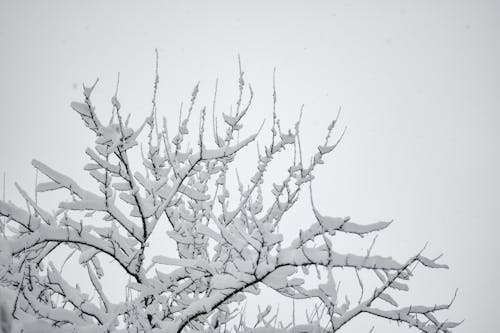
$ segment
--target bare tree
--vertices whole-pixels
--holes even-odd
[[[391,294],[391,290],[406,291],[415,266],[419,264],[429,268],[448,267],[418,253],[404,262],[372,254],[373,242],[365,254],[338,253],[331,242],[336,235],[347,233],[361,236],[382,231],[391,223],[358,224],[349,218],[323,216],[314,205],[311,184],[315,170],[339,143],[343,130],[335,142],[329,142],[337,126],[337,119],[327,126],[325,139],[310,160],[303,159],[300,138],[300,117],[292,129],[283,130],[276,113],[276,89],[273,94],[273,108],[270,140],[259,153],[255,173],[245,185],[238,176],[238,191],[230,191],[227,177],[239,152],[257,139],[260,130],[240,140],[243,119],[251,108],[254,95],[251,86],[246,84],[240,63],[237,100],[232,112],[222,114],[225,130],[221,132],[215,115],[216,85],[212,109],[212,129],[208,131],[206,106],[200,109],[197,124],[192,126],[199,85],[194,88],[187,111],[180,114],[176,132],[170,137],[165,119],[158,121],[156,99],[159,80],[157,65],[151,113],[137,129],[130,127],[128,118],[124,119],[117,88],[112,100],[113,111],[107,124],[98,118],[91,97],[97,83],[83,87],[84,102],[73,102],[71,106],[95,135],[95,147],[85,151],[91,161],[84,168],[100,187],[97,193],[84,188],[80,183],[37,160],[31,164],[49,180],[37,185],[36,192],[63,190],[69,192],[70,199],[61,202],[53,214],[45,210],[20,186],[15,184],[26,205],[24,209],[10,202],[0,201],[0,215],[7,218],[1,249],[0,292],[9,300],[0,313],[3,319],[6,311],[12,316],[14,328],[19,331],[35,320],[54,331],[69,332],[264,332],[285,331],[291,327],[279,322],[271,307],[261,310],[252,326],[246,323],[244,301],[248,294],[258,294],[263,285],[290,299],[317,299],[317,306],[308,314],[309,324],[301,326],[303,331],[338,332],[347,323],[363,313],[406,324],[423,332],[449,332],[457,323],[439,320],[435,313],[449,308],[451,304],[399,306]],[[63,271],[49,260],[51,252],[61,245],[69,247],[79,258],[98,297],[92,299],[78,287],[67,282]],[[303,187],[311,200],[313,222],[293,240],[284,241],[278,226],[297,201]],[[110,258],[130,277],[125,298],[120,304],[111,302],[100,280],[105,273],[101,260]],[[265,205],[262,186],[266,172],[275,157],[286,151],[293,155],[285,177],[272,183],[271,204]],[[168,240],[175,244],[176,254],[169,255],[148,253],[149,240],[161,222],[169,225]],[[361,296],[339,298],[338,269],[350,270],[359,283]],[[315,269],[322,280],[314,289],[306,288],[302,276],[309,274],[309,268]],[[141,167],[133,166],[131,154],[136,151],[141,133],[145,148],[140,155]],[[380,281],[372,291],[362,280],[367,273]],[[186,140],[194,126],[196,144],[190,147]]]

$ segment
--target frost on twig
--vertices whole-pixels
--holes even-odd
[[[359,223],[348,217],[330,217],[315,207],[311,192],[312,215],[308,228],[299,232],[294,240],[285,241],[278,227],[298,200],[300,191],[314,179],[314,171],[337,146],[345,130],[340,130],[337,141],[329,142],[337,129],[338,117],[325,129],[325,140],[306,164],[299,134],[302,111],[293,129],[283,129],[276,112],[277,98],[273,72],[272,140],[259,153],[255,172],[247,182],[237,174],[238,192],[232,193],[228,184],[229,172],[238,153],[257,139],[260,129],[238,139],[243,129],[243,120],[250,110],[255,94],[247,83],[239,60],[238,96],[232,112],[222,112],[223,129],[217,119],[215,109],[218,85],[216,81],[212,110],[212,130],[207,130],[206,107],[200,108],[196,144],[189,146],[188,140],[194,117],[200,84],[196,84],[186,113],[179,111],[179,122],[172,138],[169,134],[166,119],[159,125],[157,114],[158,64],[156,62],[151,114],[135,129],[123,117],[117,89],[111,101],[113,109],[110,121],[105,124],[98,117],[91,98],[98,81],[89,87],[85,86],[83,102],[73,102],[71,106],[95,136],[95,146],[85,151],[90,162],[83,168],[98,185],[97,192],[85,188],[81,182],[59,172],[42,162],[33,159],[33,167],[46,179],[36,185],[36,192],[63,191],[70,195],[53,210],[43,209],[28,192],[16,185],[25,205],[21,207],[4,200],[0,201],[0,216],[4,217],[7,229],[1,241],[0,264],[0,290],[10,302],[0,308],[3,317],[6,306],[18,331],[36,319],[42,321],[56,332],[250,332],[265,328],[283,332],[291,327],[277,320],[279,311],[269,306],[259,310],[255,324],[247,324],[244,319],[247,294],[258,294],[263,286],[293,300],[314,299],[319,302],[307,315],[310,323],[300,328],[328,332],[337,332],[348,322],[363,313],[406,324],[423,332],[450,332],[458,323],[440,320],[437,312],[448,309],[452,303],[437,305],[399,305],[392,291],[408,291],[415,264],[434,269],[447,267],[419,253],[402,263],[388,256],[372,254],[373,242],[366,254],[344,253],[336,249],[334,239],[339,234],[362,236],[382,232],[391,222]],[[50,253],[62,245],[69,247],[76,256],[94,290],[92,297],[65,279],[65,273],[50,260]],[[126,297],[120,302],[113,302],[100,282],[106,271],[101,260],[114,261],[129,278]],[[287,149],[294,152],[293,163],[288,167],[284,178],[272,184],[270,204],[265,204],[262,185],[273,160]],[[151,253],[147,251],[151,236],[157,232],[160,223],[168,225],[167,238],[175,244],[176,252]],[[361,290],[359,298],[340,297],[339,269],[351,271]],[[304,277],[311,268],[324,276],[315,288],[306,287]],[[131,163],[142,136],[147,137],[141,148],[139,168]],[[374,275],[380,283],[372,291],[361,273]],[[206,138],[212,132],[214,144]]]

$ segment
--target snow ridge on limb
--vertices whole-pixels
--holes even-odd
[[[125,117],[118,94],[119,78],[111,100],[112,110],[108,123],[99,121],[91,96],[97,82],[83,90],[84,100],[70,104],[94,135],[94,147],[84,150],[90,161],[83,168],[97,185],[94,191],[84,188],[79,181],[63,174],[36,160],[31,163],[47,179],[35,186],[38,193],[63,189],[69,191],[70,197],[60,202],[55,213],[45,209],[20,186],[15,184],[26,205],[22,208],[0,200],[0,216],[7,218],[7,238],[0,248],[0,292],[4,287],[12,296],[12,313],[16,327],[26,327],[36,319],[62,332],[233,332],[237,333],[267,331],[291,332],[301,329],[313,332],[337,332],[362,313],[406,323],[422,332],[451,332],[459,323],[440,320],[439,313],[452,305],[401,305],[394,291],[407,292],[416,264],[433,270],[448,267],[419,253],[402,263],[388,255],[372,254],[376,236],[365,254],[338,249],[334,238],[344,234],[366,237],[384,231],[392,222],[356,223],[351,218],[322,215],[313,202],[311,185],[318,165],[325,164],[326,155],[333,153],[346,130],[337,131],[339,116],[327,126],[324,140],[309,159],[303,151],[300,127],[304,105],[292,129],[283,128],[279,118],[275,77],[273,72],[272,124],[264,130],[264,121],[258,130],[243,135],[243,122],[252,107],[255,92],[247,82],[239,59],[238,92],[235,103],[218,118],[215,111],[218,85],[216,80],[212,112],[211,131],[207,129],[207,107],[198,107],[199,82],[195,84],[186,107],[181,106],[173,135],[169,134],[167,119],[158,124],[157,90],[159,85],[158,58],[156,62],[150,113],[137,128],[130,125],[129,117]],[[258,295],[263,285],[292,300],[313,299],[319,301],[307,316],[309,324],[291,326],[277,320],[279,310],[270,306],[260,309],[255,322],[246,322],[244,302],[248,294]],[[280,230],[306,184],[309,184],[312,210],[310,226],[298,233],[296,239],[286,240]],[[113,302],[100,281],[109,270],[100,261],[112,259],[129,278],[124,300]],[[241,151],[256,141],[260,133],[269,131],[268,143],[257,147],[257,159],[254,174],[246,181],[237,171],[233,179],[233,163]],[[88,282],[93,286],[92,296],[65,278],[64,265],[72,258],[86,270]],[[275,159],[284,154],[290,155],[290,163],[281,179],[274,179],[270,193],[266,193],[262,186]],[[149,243],[161,222],[168,227],[164,240],[173,244],[175,251],[154,252]],[[359,283],[360,294],[342,296],[340,270],[350,272]],[[50,261],[50,253],[61,245],[69,248],[68,256],[60,268]],[[320,281],[314,286],[304,283],[312,268]],[[139,154],[140,165],[135,165],[131,154]],[[365,281],[368,274],[378,280],[377,284]],[[232,180],[237,182],[237,191],[230,191]],[[194,145],[188,142],[194,136]],[[332,136],[339,138],[331,143]]]
[[[337,231],[348,233],[356,234],[360,236],[370,233],[380,231],[388,227],[392,222],[378,222],[370,224],[363,225],[357,224],[351,221],[350,217],[342,218],[335,217],[323,216],[314,208],[313,209],[314,214],[318,222],[310,227],[310,232],[314,234],[314,229],[326,229],[331,236]]]

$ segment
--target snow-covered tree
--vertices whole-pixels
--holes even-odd
[[[403,262],[372,253],[373,242],[365,253],[341,253],[336,250],[335,237],[344,233],[362,236],[384,230],[391,222],[360,224],[347,217],[329,217],[314,206],[311,184],[315,170],[336,147],[343,133],[336,134],[337,118],[325,128],[325,139],[311,158],[303,158],[300,137],[300,117],[292,129],[283,129],[276,113],[276,89],[273,95],[273,113],[270,136],[261,129],[245,136],[243,132],[243,120],[251,108],[254,95],[251,86],[246,83],[240,66],[237,100],[231,112],[222,113],[223,123],[215,117],[216,85],[210,122],[206,107],[194,110],[199,86],[194,87],[187,112],[181,112],[175,133],[169,133],[166,120],[158,121],[156,100],[159,78],[156,70],[151,113],[138,128],[132,128],[123,114],[117,91],[111,100],[113,110],[108,122],[99,119],[91,98],[97,83],[83,87],[83,101],[70,104],[95,137],[95,147],[85,151],[90,161],[84,168],[98,184],[98,191],[87,190],[81,183],[35,159],[31,165],[47,179],[37,185],[36,192],[64,191],[70,195],[51,212],[39,206],[38,200],[16,184],[18,191],[27,204],[23,207],[0,200],[0,216],[4,217],[0,247],[0,313],[2,332],[16,331],[87,332],[282,332],[337,332],[360,314],[367,314],[406,324],[423,332],[448,332],[459,324],[438,319],[436,313],[449,308],[451,304],[399,306],[392,291],[406,291],[415,266],[420,264],[428,268],[447,268],[419,252]],[[250,293],[258,295],[263,286],[294,300],[315,299],[318,303],[308,315],[309,323],[303,326],[278,321],[271,306],[260,310],[254,323],[246,323],[244,301]],[[85,269],[97,297],[91,297],[78,286],[68,282],[63,271],[50,260],[51,252],[65,246]],[[255,173],[246,183],[238,177],[237,190],[231,190],[227,174],[233,171],[235,156],[254,143],[259,136],[271,139],[259,150]],[[299,192],[312,204],[311,224],[293,239],[284,239],[278,227],[299,199]],[[113,274],[101,262],[111,260],[119,265],[123,273],[130,276],[122,302],[112,302],[101,282],[103,274]],[[273,184],[269,194],[263,190],[266,171],[277,155],[287,151],[292,157],[284,179],[265,179]],[[174,244],[176,252],[151,253],[149,240],[161,224],[169,225],[165,240]],[[340,297],[337,275],[340,270],[350,271],[359,288],[359,295]],[[311,268],[320,280],[312,289],[305,282]],[[369,274],[379,283],[363,283]],[[190,146],[187,138],[196,142]]]

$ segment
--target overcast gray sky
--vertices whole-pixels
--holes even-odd
[[[301,104],[305,104],[303,127],[305,152],[312,154],[340,105],[343,109],[342,124],[349,127],[341,146],[317,174],[314,190],[318,208],[326,215],[349,215],[359,221],[396,220],[389,230],[378,238],[375,251],[402,259],[416,252],[427,242],[429,256],[445,253],[443,260],[452,267],[446,272],[418,270],[413,286],[414,299],[434,304],[448,301],[457,287],[460,291],[454,307],[444,318],[467,321],[455,332],[492,332],[498,328],[496,309],[500,295],[499,243],[500,189],[500,1],[492,1],[188,1],[143,1],[0,1],[0,171],[7,172],[7,198],[20,202],[12,184],[14,180],[29,188],[35,180],[29,161],[35,157],[67,174],[79,177],[86,160],[83,149],[93,144],[93,137],[68,105],[81,97],[81,83],[100,78],[94,101],[101,115],[109,113],[117,72],[121,73],[120,97],[125,111],[132,114],[132,122],[139,123],[150,110],[155,47],[160,51],[160,78],[159,111],[175,120],[180,101],[187,101],[195,82],[201,81],[200,103],[210,105],[215,79],[220,78],[220,111],[227,111],[237,89],[237,53],[241,55],[247,79],[255,89],[256,101],[248,121],[247,131],[258,126],[263,118],[271,119],[272,70],[277,67],[278,113],[286,127],[294,124]],[[405,328],[365,318],[346,328],[346,332],[363,332],[376,324],[376,332],[401,332]],[[291,235],[311,222],[311,213],[305,208],[288,217],[285,232]]]

